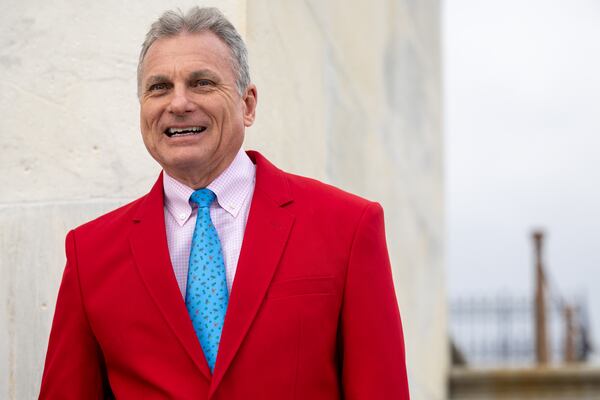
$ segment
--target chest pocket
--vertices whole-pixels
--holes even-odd
[[[334,290],[334,279],[331,277],[324,276],[326,277],[312,277],[272,282],[267,295],[268,298],[273,299],[283,298],[296,296],[317,295],[322,295],[333,294]]]

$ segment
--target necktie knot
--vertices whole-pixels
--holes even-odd
[[[216,197],[214,193],[210,189],[205,188],[194,191],[190,197],[190,199],[192,202],[197,204],[199,208],[209,207]]]

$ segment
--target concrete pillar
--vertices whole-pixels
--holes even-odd
[[[447,349],[443,254],[443,224],[439,14],[439,1],[378,0],[284,1],[246,0],[120,2],[116,0],[92,2],[25,0],[5,8],[0,15],[0,110],[0,169],[0,295],[4,304],[0,309],[0,399],[31,399],[37,395],[56,294],[64,263],[64,237],[68,229],[147,192],[160,169],[146,153],[139,132],[135,74],[139,48],[150,22],[167,8],[217,4],[229,17],[248,41],[252,77],[260,92],[256,125],[248,132],[246,147],[258,149],[284,169],[324,180],[382,203],[386,211],[388,241],[405,329],[411,389],[414,399],[445,399]]]

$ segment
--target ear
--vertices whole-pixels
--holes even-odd
[[[244,104],[244,123],[245,127],[250,127],[253,123],[255,119],[255,115],[257,103],[257,90],[255,84],[250,84],[246,89],[244,95],[242,99]]]

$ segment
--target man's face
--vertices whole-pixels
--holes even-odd
[[[238,92],[232,67],[230,50],[212,31],[193,34],[184,34],[158,40],[149,48],[143,63],[140,97],[140,122],[143,139],[149,152],[170,175],[195,188],[205,186],[218,176],[232,161],[242,144],[245,128],[253,124],[256,104],[256,88],[251,84],[241,97]]]

